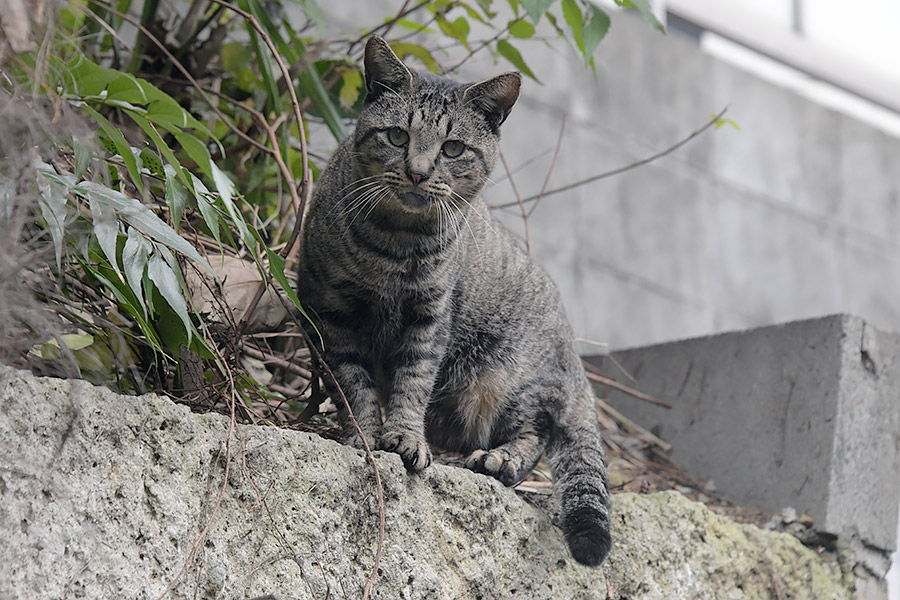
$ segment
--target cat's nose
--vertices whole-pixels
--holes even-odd
[[[407,174],[416,186],[422,181],[428,178],[432,171],[431,165],[429,165],[419,161],[412,160],[407,169]]]

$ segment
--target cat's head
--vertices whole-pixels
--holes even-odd
[[[493,167],[499,152],[499,126],[507,117],[519,94],[522,76],[511,71],[474,84],[463,84],[425,72],[416,72],[406,67],[382,38],[373,35],[368,41],[365,52],[366,99],[356,128],[354,150],[361,177],[371,177],[370,181],[379,181],[386,191],[381,197],[380,203],[389,203],[406,212],[431,213],[436,204],[462,208],[480,192]]]

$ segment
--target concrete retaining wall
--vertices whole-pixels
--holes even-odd
[[[736,501],[777,511],[789,506],[814,518],[816,529],[859,541],[857,550],[866,556],[870,568],[882,576],[888,568],[888,553],[895,548],[900,489],[900,334],[882,332],[856,317],[841,315],[616,352],[613,357],[635,378],[636,387],[674,405],[668,410],[610,391],[612,405],[647,428],[658,428],[660,436],[673,444],[673,458],[694,475],[713,480],[718,490]],[[622,376],[608,359],[599,359],[608,375]]]

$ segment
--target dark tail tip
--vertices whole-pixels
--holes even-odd
[[[581,507],[564,516],[563,523],[563,528],[566,540],[572,554],[576,561],[587,566],[598,566],[605,560],[611,548],[611,538],[607,514],[590,507]]]

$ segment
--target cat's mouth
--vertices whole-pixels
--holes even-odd
[[[429,205],[429,200],[424,196],[414,191],[409,191],[398,194],[398,198],[403,205],[414,210],[421,210],[425,208]]]

